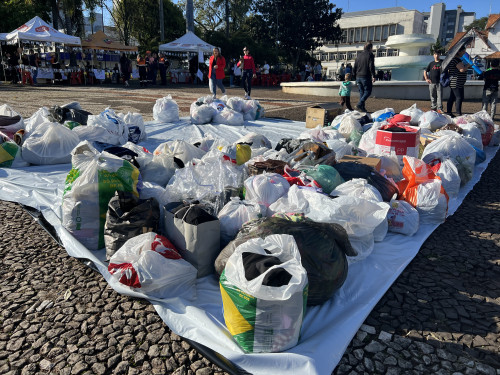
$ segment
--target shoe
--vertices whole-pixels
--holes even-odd
[[[366,112],[366,110],[361,107],[356,105],[355,108],[357,111],[362,112]]]
[[[455,118],[455,115],[452,113],[447,113],[445,114],[452,118]]]
[[[442,109],[438,109],[437,112],[438,113],[443,114],[444,113]]]
[[[248,94],[245,93],[244,98],[246,100],[248,100],[250,98]]]

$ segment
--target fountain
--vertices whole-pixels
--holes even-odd
[[[385,44],[386,48],[399,49],[399,56],[395,56],[379,57],[375,58],[375,66],[376,70],[391,70],[391,79],[397,81],[421,81],[423,76],[423,71],[427,66],[429,62],[433,60],[432,55],[419,55],[420,48],[424,47],[428,47],[435,42],[434,36],[430,34],[403,34],[390,36]]]

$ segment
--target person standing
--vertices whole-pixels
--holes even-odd
[[[225,76],[224,70],[226,65],[225,59],[220,53],[219,47],[215,47],[209,61],[209,84],[214,100],[216,97],[216,90],[218,86],[224,96],[225,90],[222,81]]]
[[[314,80],[317,81],[321,81],[322,79],[322,67],[320,63],[318,62],[316,62],[313,69],[314,73]]]
[[[140,87],[145,87],[147,84],[147,78],[146,63],[146,59],[139,54],[137,57],[137,66],[139,70]]]
[[[356,81],[360,97],[358,104],[356,105],[356,109],[363,112],[367,112],[365,105],[366,101],[371,94],[374,80],[375,82],[375,72],[374,55],[372,52],[373,46],[371,42],[368,42],[364,47],[364,51],[360,54],[356,58],[353,70],[353,73],[356,78]]]
[[[345,74],[345,81],[340,84],[339,91],[339,95],[341,98],[340,105],[344,106],[345,103],[347,109],[351,111],[353,110],[350,103],[350,98],[352,86],[351,77],[350,73],[346,73],[348,74]]]
[[[37,80],[38,70],[40,63],[40,59],[38,55],[38,53],[34,53],[34,51],[30,49],[29,60],[29,64],[31,68],[32,77],[33,81],[33,85],[37,85]]]
[[[426,81],[429,85],[429,89],[431,102],[431,110],[442,112],[443,107],[442,104],[442,87],[440,83],[441,67],[442,61],[440,58],[440,51],[435,50],[433,53],[434,61],[431,61],[424,72],[424,77]]]
[[[234,87],[234,75],[235,63],[235,59],[231,57],[229,67],[230,85],[231,88]]]
[[[161,54],[160,52],[158,62],[160,77],[161,81],[161,85],[164,86],[167,84],[166,75],[167,68],[169,63],[165,58],[165,56],[162,52]]]
[[[120,67],[122,78],[123,81],[126,87],[129,87],[129,82],[131,70],[131,64],[125,53],[122,53],[122,55],[120,58]]]
[[[242,68],[243,74],[243,84],[245,92],[245,99],[250,99],[251,91],[252,78],[256,78],[256,69],[254,60],[252,56],[250,56],[250,51],[248,47],[244,47],[243,51],[245,56],[240,56],[240,60],[237,65]]]
[[[485,82],[484,84],[482,101],[483,107],[481,108],[485,111],[489,110],[488,109],[488,105],[491,104],[490,115],[493,121],[495,120],[496,109],[496,105],[498,101],[498,92],[500,76],[499,61],[500,60],[496,59],[491,62],[491,68],[487,70],[483,73],[483,77]]]
[[[241,80],[242,72],[240,67],[235,63],[234,68],[234,80],[235,86],[241,86]]]
[[[465,64],[461,61],[461,57],[465,54],[466,50],[465,44],[459,50],[455,56],[450,62],[447,68],[449,72],[450,80],[450,94],[447,103],[447,114],[451,117],[455,117],[452,111],[453,105],[455,102],[455,108],[458,116],[462,116],[462,104],[464,97],[464,89],[465,83],[467,79],[467,71],[470,66],[471,65]]]
[[[156,53],[153,53],[149,58],[149,73],[150,77],[149,80],[152,85],[156,85],[157,76],[158,72],[158,57]]]
[[[341,63],[341,65],[338,70],[337,73],[337,79],[340,81],[344,81],[345,77],[345,70],[344,63]]]

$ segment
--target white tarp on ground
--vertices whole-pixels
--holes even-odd
[[[211,348],[252,374],[287,374],[291,372],[303,374],[330,374],[341,358],[347,346],[365,319],[383,295],[417,253],[424,241],[439,225],[421,225],[419,231],[412,237],[389,233],[384,241],[376,244],[373,253],[367,258],[350,266],[346,282],[333,298],[321,306],[316,306],[308,309],[304,320],[299,344],[286,352],[269,354],[245,354],[232,339],[224,324],[222,304],[218,281],[214,275],[197,280],[197,300],[191,303],[179,298],[164,300],[150,300],[165,323],[176,333]],[[110,277],[107,267],[104,250],[90,252],[61,226],[61,199],[65,178],[71,166],[66,165],[36,166],[19,169],[0,169],[0,199],[22,203],[39,209],[55,228],[69,255],[92,260],[105,278],[116,291],[136,297],[146,297],[140,293],[134,293]],[[296,137],[305,129],[304,122],[265,119],[249,123],[244,127],[234,127],[222,125],[191,125],[186,121],[175,124],[147,124],[148,141],[140,144],[151,150],[166,140],[198,138],[206,134],[222,137],[232,142],[251,131],[263,134],[274,144],[284,136]],[[454,213],[466,195],[473,187],[498,149],[489,147],[485,149],[487,160],[476,167],[473,179],[461,189],[458,198],[450,200],[448,215]]]
[[[26,41],[49,42],[74,45],[81,45],[81,40],[77,37],[65,34],[55,29],[40,18],[40,17],[36,16],[13,31],[7,34],[6,37],[7,42],[12,44],[17,43],[20,41]]]

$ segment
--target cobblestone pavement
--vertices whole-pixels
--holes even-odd
[[[0,201],[0,275],[0,374],[187,374],[200,375],[225,373],[170,330],[161,320],[148,302],[120,295],[108,287],[102,276],[81,262],[70,257],[19,205]],[[500,166],[500,154],[495,157],[479,182],[457,211],[429,237],[418,254],[375,307],[350,344],[333,374],[500,374],[500,188],[497,177]],[[125,90],[110,88],[64,88],[40,87],[33,89],[0,86],[0,103],[7,102],[26,116],[42,105],[62,104],[74,100],[80,101],[85,109],[96,112],[109,105],[118,110],[136,110],[151,117],[153,101],[143,102],[126,96],[126,105],[119,98],[132,92],[137,98],[163,96],[167,90],[187,108],[190,100],[208,92],[206,88],[183,88],[164,90]],[[263,102],[269,115],[299,120],[305,118],[305,107],[315,102],[324,102],[326,98],[291,96],[276,90],[255,90],[254,96]],[[392,107],[398,112],[414,103],[409,101],[370,99],[367,105],[371,109]],[[480,103],[467,102],[464,107],[467,112],[476,112]],[[419,106],[425,108],[426,102],[417,102]]]

